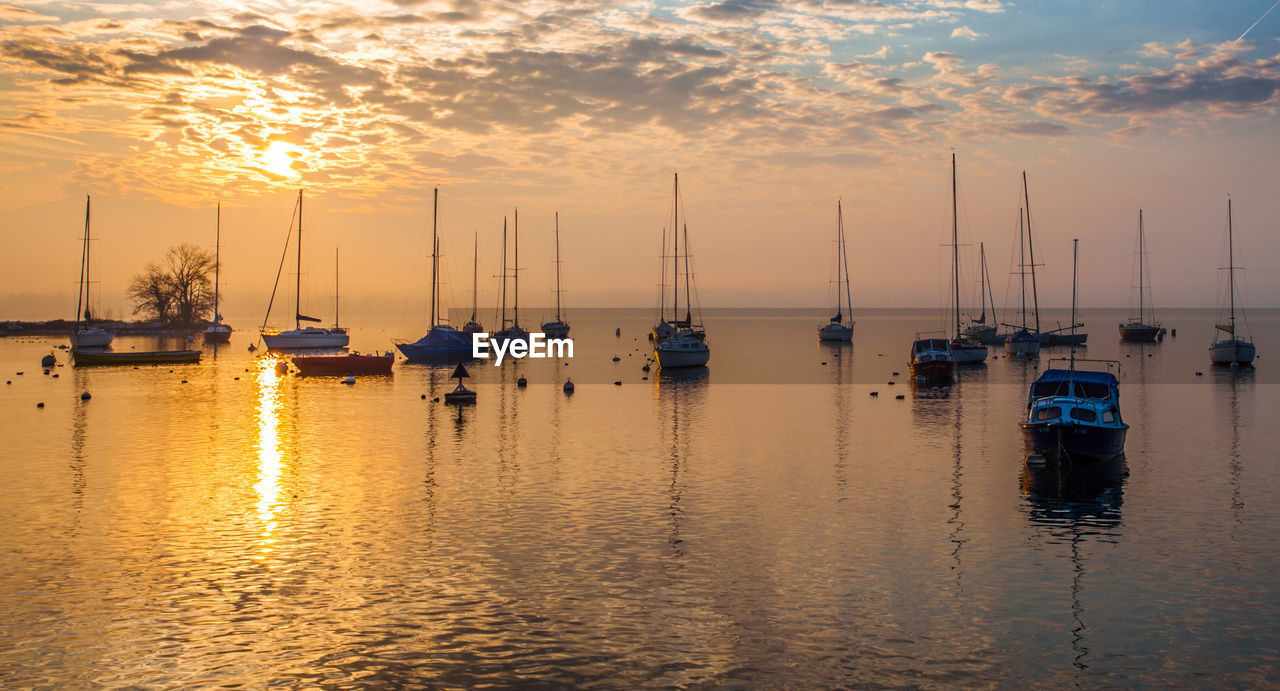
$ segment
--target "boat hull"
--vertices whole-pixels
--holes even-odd
[[[121,352],[87,351],[72,349],[72,356],[76,365],[129,365],[152,364],[175,364],[198,363],[201,355],[201,351],[191,350],[169,351],[139,351]]]
[[[1037,454],[1054,461],[1086,461],[1111,459],[1123,454],[1128,427],[1108,427],[1059,422],[1025,422],[1020,424],[1026,454]]]
[[[1079,345],[1085,345],[1089,334],[1080,333],[1076,334],[1062,333],[1039,333],[1039,340],[1041,345],[1050,346]]]
[[[909,362],[909,370],[914,378],[939,381],[952,379],[954,375],[955,362],[947,360],[934,360],[923,362]]]
[[[954,340],[951,345],[951,351],[952,357],[957,365],[969,364],[970,365],[984,363],[988,356],[988,349],[984,346],[961,340]]]
[[[296,356],[291,359],[302,375],[311,376],[387,375],[391,374],[391,369],[394,358],[389,355],[370,355],[349,354],[345,355],[330,355]]]
[[[549,322],[542,325],[542,330],[545,335],[550,338],[566,338],[570,331],[570,326],[562,322]]]
[[[285,331],[272,334],[263,332],[262,339],[266,346],[272,350],[293,350],[335,348],[346,347],[349,343],[349,335],[343,331],[335,331],[327,329],[313,328]]]
[[[853,335],[853,327],[840,324],[827,324],[819,327],[818,332],[819,339],[823,341],[840,342],[851,342]]]
[[[109,345],[113,339],[113,335],[105,330],[100,328],[86,328],[72,333],[69,338],[73,348],[103,348]]]
[[[433,328],[418,341],[410,343],[397,343],[396,347],[411,361],[418,362],[454,361],[471,358],[473,354],[473,337],[469,334],[457,331],[446,325],[441,325]]]
[[[696,367],[705,366],[709,361],[710,349],[699,342],[695,343],[703,347],[668,347],[661,345],[654,347],[654,355],[662,369]]]
[[[1123,341],[1130,342],[1154,342],[1160,337],[1164,330],[1161,326],[1144,324],[1135,322],[1124,324],[1120,324],[1118,328],[1120,337]]]
[[[223,324],[218,324],[206,328],[203,332],[203,339],[205,343],[216,343],[221,344],[229,342],[232,332],[231,327]]]
[[[1016,335],[1005,338],[1005,352],[1011,355],[1032,356],[1037,355],[1041,345],[1040,340],[1033,336],[1026,338],[1021,338]]]
[[[1208,349],[1212,364],[1227,365],[1247,365],[1252,363],[1256,355],[1256,349],[1253,343],[1239,339],[1217,342]]]

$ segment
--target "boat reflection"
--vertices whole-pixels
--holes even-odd
[[[668,449],[668,459],[671,467],[668,505],[669,519],[668,542],[673,556],[678,559],[685,555],[681,533],[681,523],[686,511],[683,501],[687,483],[688,462],[695,457],[692,446],[696,435],[692,429],[701,415],[708,389],[702,384],[708,380],[709,370],[702,368],[691,369],[659,370],[659,376],[654,378],[655,393],[665,392],[658,400],[660,413],[657,419],[671,422],[661,433]]]
[[[1072,567],[1070,589],[1071,638],[1072,664],[1080,671],[1088,670],[1090,652],[1084,600],[1087,571],[1086,556],[1090,543],[1113,543],[1119,540],[1124,486],[1128,471],[1124,455],[1116,458],[1078,466],[1053,464],[1039,469],[1022,463],[1021,489],[1028,508],[1028,520],[1035,527],[1046,546],[1066,544]]]
[[[1241,498],[1241,483],[1243,470],[1241,440],[1241,409],[1240,400],[1243,389],[1250,393],[1255,380],[1255,367],[1242,367],[1240,368],[1215,368],[1214,373],[1216,398],[1225,398],[1225,402],[1216,406],[1220,412],[1219,417],[1225,416],[1230,429],[1230,437],[1228,445],[1228,472],[1231,488],[1231,504],[1232,526],[1229,537],[1235,543],[1238,530],[1242,527],[1244,503]]]

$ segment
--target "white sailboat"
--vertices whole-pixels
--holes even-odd
[[[562,320],[561,309],[561,280],[558,223],[558,211],[555,215],[555,253],[556,275],[556,311],[555,320],[542,324],[542,329],[546,336],[553,338],[564,338],[568,336],[570,329],[570,325]]]
[[[953,213],[953,280],[954,302],[954,334],[950,343],[951,355],[956,364],[979,364],[985,361],[988,355],[986,346],[979,342],[963,338],[961,331],[961,318],[959,284],[957,187],[956,178],[956,161],[954,151],[951,158]]]
[[[298,196],[297,209],[298,224],[297,233],[297,271],[295,287],[295,328],[283,331],[268,327],[266,321],[269,317],[279,279],[279,274],[269,302],[266,318],[260,332],[265,345],[271,350],[288,350],[338,348],[348,346],[349,337],[345,329],[337,328],[335,311],[335,325],[333,329],[310,326],[302,327],[302,322],[321,322],[319,318],[302,315],[300,303],[301,298],[303,207],[303,193],[300,189]]]
[[[1228,205],[1228,276],[1229,311],[1227,324],[1215,324],[1216,331],[1224,333],[1224,337],[1216,339],[1209,348],[1210,358],[1213,364],[1228,365],[1250,365],[1256,356],[1256,348],[1252,341],[1246,338],[1240,338],[1237,331],[1237,320],[1235,300],[1236,291],[1234,273],[1237,268],[1234,264],[1233,234],[1231,200],[1229,198]]]
[[[976,319],[970,319],[970,325],[964,329],[964,338],[988,345],[998,345],[1004,343],[1004,338],[998,334],[997,326],[999,322],[995,308],[985,254],[985,248],[984,243],[980,243],[980,265],[981,269],[980,292],[980,299],[982,303],[981,315]],[[991,309],[992,323],[987,324],[987,307],[989,303]]]
[[[680,319],[680,301],[679,297],[680,269],[679,197],[678,174],[674,178],[673,231],[673,311],[671,320],[663,319],[654,332],[653,345],[655,358],[662,368],[673,368],[705,366],[709,360],[710,350],[705,341],[706,334],[703,325],[693,321],[691,303],[692,278],[688,265],[688,252],[686,246],[684,255],[685,265],[686,299],[684,319]],[[688,232],[686,226],[685,233],[686,245]]]
[[[90,296],[90,254],[91,198],[86,194],[86,208],[80,279],[78,294],[75,326],[69,338],[72,348],[104,348],[112,342],[114,335],[102,328],[88,326],[92,319]],[[85,323],[81,322],[82,317]]]
[[[220,202],[217,207],[216,218],[215,247],[215,273],[214,316],[213,323],[202,332],[205,343],[228,343],[233,329],[228,325],[223,323],[220,311]]]
[[[836,313],[827,323],[818,327],[819,339],[823,341],[848,342],[852,341],[854,323],[851,319],[846,325],[843,307],[847,304],[850,318],[852,317],[851,289],[848,270],[847,251],[843,225],[841,200],[837,201],[837,241],[836,292]],[[844,290],[840,290],[843,284]]]

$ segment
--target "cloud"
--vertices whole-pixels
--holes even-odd
[[[0,5],[0,22],[56,22],[60,20],[56,17],[41,14],[25,8],[8,5]]]
[[[971,40],[975,40],[982,35],[967,26],[961,26],[954,29],[953,30],[950,35],[951,38],[963,38]]]

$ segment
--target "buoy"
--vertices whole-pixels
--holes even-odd
[[[619,362],[621,358],[618,356],[614,356],[612,359],[613,362]]]
[[[7,380],[6,383],[7,385],[11,385],[11,380]]]
[[[421,400],[426,400],[427,397],[426,394],[421,394],[420,397]]]
[[[257,347],[253,344],[248,345],[248,352],[252,352],[256,351]]]
[[[87,390],[80,395],[81,400],[89,400],[91,397],[91,395]]]
[[[44,402],[38,402],[36,405],[37,408],[44,408],[45,406]]]
[[[439,402],[440,398],[438,397],[432,398],[433,402]]]
[[[348,376],[342,380],[342,383],[348,385],[352,385],[357,382],[354,376]]]
[[[280,374],[284,374],[288,372],[288,365],[283,362],[278,362],[275,367],[275,371]]]
[[[237,376],[233,378],[235,381],[239,381],[240,377]]]
[[[647,381],[649,379],[648,376],[643,376],[642,379]]]
[[[1203,376],[1203,372],[1201,371],[1196,371],[1195,374],[1195,376]]]
[[[623,383],[619,380],[620,381],[615,381],[614,384],[616,386],[621,386],[622,384]]]
[[[892,376],[897,377],[895,376],[900,376],[900,374],[898,371],[894,371],[892,374]]]
[[[567,394],[572,394],[576,388],[574,384],[570,379],[564,383],[563,387],[563,391]]]
[[[642,368],[642,371],[646,372],[650,371],[651,368],[649,364],[645,364]]]
[[[891,380],[886,383],[890,386],[896,385],[895,384],[895,382]]]
[[[184,384],[188,383],[188,380],[183,379],[180,383]]]
[[[620,336],[621,334],[621,332],[620,327],[619,327],[615,329],[615,336]]]
[[[21,376],[25,373],[22,371],[17,371],[16,374],[17,376]]]
[[[828,362],[824,361],[820,363],[822,366],[826,366]]]
[[[878,397],[878,391],[874,391],[870,392],[870,394],[871,397]]]
[[[527,385],[527,380],[523,375],[517,379],[517,386],[520,388],[525,388]]]
[[[60,375],[57,373],[55,373],[51,376],[54,378],[59,378]]]
[[[900,394],[895,397],[897,401],[898,400],[904,400],[905,396],[902,394]]]
[[[1176,337],[1177,333],[1177,332],[1176,328],[1170,330],[1170,334],[1172,337]]]
[[[52,367],[56,365],[56,358],[51,354],[44,356],[41,361],[42,367]]]

